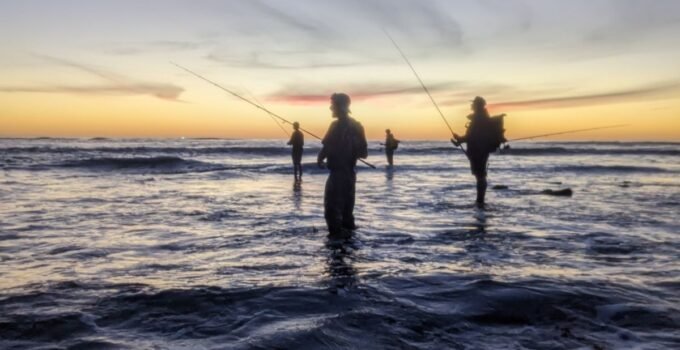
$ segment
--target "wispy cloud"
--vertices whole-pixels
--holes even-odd
[[[548,97],[537,99],[510,101],[490,104],[490,107],[501,109],[531,109],[579,107],[596,105],[608,103],[617,103],[635,101],[652,98],[656,98],[670,96],[680,90],[680,83],[676,82],[664,82],[638,88],[618,91],[600,93],[568,96],[562,96]]]
[[[453,49],[461,52],[464,37],[462,27],[454,17],[455,13],[447,6],[431,1],[393,0],[388,1],[367,0],[291,2],[257,0],[244,2],[239,6],[224,4],[225,15],[233,18],[229,25],[239,34],[227,37],[207,54],[203,55],[205,59],[234,67],[254,69],[296,69],[339,68],[383,64],[399,60],[381,29],[386,27],[404,47],[411,57],[441,57],[442,53]]]
[[[75,85],[59,84],[48,84],[41,86],[0,86],[0,92],[9,93],[56,93],[90,95],[149,95],[160,99],[172,101],[179,101],[180,96],[184,90],[183,88],[173,84],[148,82],[141,82],[109,71],[102,68],[84,64],[73,61],[41,54],[34,54],[33,56],[45,62],[74,69],[105,80],[102,84]]]
[[[278,93],[270,94],[267,98],[268,100],[293,104],[314,104],[327,103],[331,94],[340,91],[349,94],[353,100],[365,100],[389,96],[415,94],[423,94],[422,87],[413,84],[395,83],[382,83],[380,84],[361,84],[341,86],[336,91],[331,91],[327,87],[313,86],[312,85],[304,86],[298,84],[281,89]],[[429,90],[433,92],[442,91],[447,91],[456,86],[463,84],[458,82],[446,82],[428,86]]]
[[[45,62],[60,66],[67,67],[82,71],[109,81],[116,82],[123,80],[124,79],[120,76],[111,72],[92,66],[84,64],[69,60],[42,54],[33,54],[34,57],[39,59]]]
[[[123,56],[136,55],[148,53],[161,53],[185,51],[198,50],[214,44],[214,42],[209,40],[184,41],[178,40],[158,40],[139,43],[113,44],[109,44],[110,47],[104,49],[104,52],[110,54]]]
[[[86,95],[148,95],[156,97],[160,99],[177,101],[184,89],[173,85],[163,84],[128,84],[124,85],[95,85],[73,86],[45,86],[39,87],[5,86],[0,86],[0,92],[7,93],[56,93]]]
[[[344,68],[375,64],[380,64],[378,60],[358,59],[352,58],[347,55],[344,57],[327,57],[331,55],[320,52],[307,52],[303,51],[291,52],[274,51],[264,52],[254,51],[244,55],[222,54],[215,52],[209,54],[204,57],[208,60],[228,65],[231,67],[257,69],[270,69],[283,70],[329,68]]]
[[[272,18],[295,29],[301,30],[307,32],[317,33],[325,29],[321,24],[315,23],[309,19],[295,14],[296,13],[285,10],[292,7],[288,6],[284,8],[278,7],[261,0],[251,0],[247,3],[255,8],[256,11],[264,15]],[[277,2],[281,5],[285,2]],[[288,4],[288,1],[284,3]]]
[[[441,6],[434,2],[426,1],[394,0],[390,1],[374,0],[352,0],[351,2],[355,7],[357,14],[363,14],[368,20],[373,19],[376,27],[387,27],[392,33],[396,31],[419,42],[425,41],[431,44],[444,44],[449,47],[458,47],[463,45],[463,28],[454,17],[454,13],[449,8]]]

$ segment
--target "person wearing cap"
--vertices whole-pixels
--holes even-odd
[[[301,161],[303,152],[304,138],[303,133],[299,130],[300,126],[297,121],[293,123],[293,132],[290,139],[287,144],[292,146],[292,158],[294,169],[294,175],[295,181],[301,181],[302,173],[302,168]]]
[[[467,143],[467,156],[469,160],[471,171],[475,177],[477,182],[476,187],[477,193],[476,204],[478,208],[483,208],[485,203],[485,196],[487,185],[487,166],[489,155],[492,151],[488,147],[486,126],[488,128],[490,117],[486,107],[486,102],[484,98],[477,96],[471,102],[472,113],[468,117],[469,120],[466,133],[463,137],[454,133],[454,138],[450,139],[454,145],[458,146],[462,143]]]
[[[320,168],[327,167],[330,173],[325,185],[324,200],[324,214],[330,236],[345,237],[350,235],[352,230],[356,229],[355,220],[353,213],[355,202],[356,164],[358,159],[367,157],[367,142],[363,126],[357,121],[350,117],[350,108],[351,100],[349,96],[343,93],[335,93],[330,97],[332,116],[335,120],[331,124],[322,141],[322,147],[317,158],[317,163]],[[325,166],[323,160],[328,160]]]
[[[393,166],[393,159],[394,151],[398,148],[399,140],[395,139],[394,135],[392,134],[390,129],[386,129],[385,131],[386,133],[386,137],[384,145],[385,149],[386,156],[389,167]]]

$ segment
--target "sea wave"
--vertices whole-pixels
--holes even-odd
[[[93,147],[65,146],[22,146],[0,147],[0,151],[10,154],[24,153],[33,154],[41,153],[52,154],[96,153],[115,154],[165,154],[232,155],[280,156],[290,154],[290,147],[284,145],[278,146],[242,146],[164,146],[160,147],[150,146],[115,146]],[[619,155],[680,156],[680,147],[642,147],[638,148],[626,147],[610,147],[606,148],[588,147],[562,147],[558,146],[538,147],[525,147],[518,146],[508,149],[502,150],[496,153],[507,156],[548,156]],[[412,155],[443,154],[458,150],[450,146],[428,146],[403,144],[396,152],[399,154]],[[310,145],[305,148],[306,153],[317,153],[320,149],[320,145]],[[369,150],[372,154],[383,152],[383,148],[378,146],[371,146]]]
[[[584,172],[590,173],[603,172],[630,173],[664,173],[671,172],[670,170],[658,167],[642,166],[614,165],[567,165],[563,166],[558,166],[553,168],[554,171],[573,172],[581,173]]]
[[[567,348],[635,348],[654,338],[656,348],[669,348],[680,338],[672,333],[680,326],[677,307],[652,297],[640,298],[650,292],[630,285],[603,284],[578,281],[524,280],[505,282],[478,276],[459,277],[452,274],[395,277],[358,284],[317,288],[286,286],[235,288],[200,286],[182,289],[156,289],[145,285],[97,284],[66,282],[0,298],[0,305],[5,311],[0,322],[0,344],[11,345],[21,343],[36,346],[47,344],[65,346],[95,340],[103,345],[137,349],[142,344],[161,348],[174,347],[191,341],[192,347],[221,348],[227,345],[234,348],[407,348],[419,349],[440,348],[484,348],[516,343],[528,348],[549,349],[559,344]],[[56,304],[69,306],[47,312],[46,306]],[[348,276],[336,276],[336,281],[346,281]],[[657,337],[658,332],[667,332],[664,338]]]
[[[595,148],[582,148],[552,147],[526,148],[515,147],[498,152],[505,155],[522,156],[539,156],[562,155],[647,155],[674,156],[680,156],[680,149],[676,148]]]
[[[180,157],[172,156],[159,156],[155,157],[127,157],[121,158],[101,157],[67,161],[51,165],[52,167],[63,168],[82,168],[90,170],[129,170],[147,173],[174,173],[203,172],[234,169],[237,167],[192,160],[186,160]]]
[[[107,171],[129,173],[152,174],[170,174],[195,173],[231,170],[242,174],[251,173],[290,174],[292,170],[292,164],[278,162],[273,164],[267,160],[260,161],[250,160],[247,164],[211,162],[169,155],[160,156],[128,157],[94,157],[82,159],[73,159],[55,162],[32,162],[25,164],[4,164],[0,162],[0,169],[9,170],[45,171],[59,169],[69,169],[87,171]],[[649,166],[625,165],[612,165],[570,164],[566,165],[538,167],[534,171],[589,173],[674,173],[678,170]],[[458,165],[448,162],[444,162],[436,164],[398,164],[393,168],[386,167],[381,160],[369,159],[370,163],[375,163],[376,169],[357,161],[356,170],[362,172],[389,172],[386,174],[414,171],[432,173],[459,171],[466,172],[470,170],[465,163]],[[306,162],[302,164],[304,174],[320,174],[329,172],[324,168],[319,168],[316,162]],[[524,168],[495,167],[496,171],[528,171]]]

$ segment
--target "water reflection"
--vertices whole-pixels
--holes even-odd
[[[486,214],[484,210],[477,210],[473,216],[475,220],[472,224],[472,228],[468,231],[468,233],[473,234],[484,234],[486,233],[487,223],[487,218]]]
[[[390,181],[393,180],[394,174],[394,168],[390,166],[389,165],[386,169],[385,174],[386,180]]]
[[[295,210],[295,212],[299,214],[301,211],[303,194],[302,187],[302,181],[300,180],[295,180],[293,183],[293,202]]]
[[[327,238],[326,247],[328,249],[327,264],[325,273],[329,276],[329,288],[331,292],[336,293],[342,290],[347,290],[355,286],[357,282],[356,271],[352,265],[352,261],[354,252],[357,248],[353,238],[343,239],[337,239]]]

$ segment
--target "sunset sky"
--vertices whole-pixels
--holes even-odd
[[[680,140],[680,0],[468,0],[222,0],[162,0],[152,1],[120,0],[0,0],[0,137],[52,136],[57,137],[210,137],[277,138],[286,137],[267,115],[169,64],[172,60],[248,97],[254,96],[274,112],[301,123],[304,128],[322,134],[331,120],[327,102],[331,92],[347,92],[353,99],[352,114],[363,123],[370,138],[381,138],[388,127],[401,139],[447,139],[451,134],[382,29],[391,33],[418,71],[456,131],[463,132],[470,99],[479,94],[488,100],[492,114],[507,113],[506,127],[508,138],[621,123],[630,127],[568,135],[560,139],[591,140]]]

